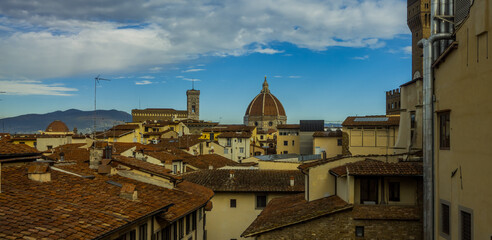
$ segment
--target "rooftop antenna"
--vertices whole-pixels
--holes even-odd
[[[96,145],[96,113],[97,107],[96,103],[97,84],[98,84],[100,80],[109,81],[111,80],[109,79],[101,78],[99,74],[98,76],[94,78],[94,105],[93,130],[93,138],[94,144],[93,148],[95,149]]]
[[[196,80],[195,79],[191,79],[192,85],[192,90],[194,90],[194,83]]]

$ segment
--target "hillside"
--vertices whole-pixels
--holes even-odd
[[[0,131],[12,133],[35,133],[39,130],[45,130],[50,123],[55,120],[62,120],[68,127],[71,131],[75,127],[78,129],[79,133],[87,133],[92,132],[93,124],[93,111],[83,111],[75,109],[70,109],[65,111],[59,111],[43,114],[29,114],[13,117],[0,119]],[[100,130],[107,129],[117,124],[131,121],[131,115],[126,112],[115,110],[97,110],[97,129]]]

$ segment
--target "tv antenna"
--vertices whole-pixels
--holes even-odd
[[[109,79],[101,78],[99,74],[98,76],[94,78],[94,105],[93,130],[93,134],[94,148],[95,150],[96,140],[96,113],[97,107],[96,103],[97,103],[96,99],[97,99],[96,95],[97,91],[97,84],[98,84],[100,80],[107,81],[112,81]]]

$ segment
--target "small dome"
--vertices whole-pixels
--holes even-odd
[[[261,92],[253,99],[247,108],[245,115],[248,116],[286,116],[285,111],[281,103],[274,95],[270,93],[267,82],[265,76],[265,80],[263,84],[263,88]]]
[[[45,132],[69,132],[69,129],[66,125],[66,124],[59,120],[56,120],[49,124],[50,125],[46,128]]]

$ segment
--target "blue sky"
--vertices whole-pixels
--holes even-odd
[[[73,108],[92,111],[94,97],[93,78],[99,74],[111,82],[101,82],[97,89],[98,109],[116,109],[130,112],[134,108],[160,107],[186,109],[186,90],[191,87],[190,79],[196,79],[195,87],[201,91],[201,119],[226,123],[241,123],[247,105],[259,93],[265,74],[271,90],[284,105],[290,123],[295,123],[302,119],[323,119],[327,121],[341,121],[350,115],[385,114],[385,92],[411,79],[411,37],[406,26],[406,2],[393,0],[360,0],[306,1],[301,4],[296,1],[228,1],[215,2],[173,1],[135,1],[122,4],[118,1],[91,1],[79,2],[47,0],[44,6],[7,0],[0,3],[0,56],[0,90],[0,118],[30,113],[42,113]],[[75,7],[78,11],[67,13]]]

